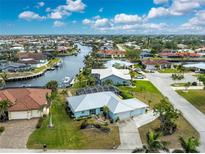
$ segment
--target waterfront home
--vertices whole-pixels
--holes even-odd
[[[140,56],[139,54],[140,59],[144,59],[151,58],[153,57],[153,53],[152,55],[151,50],[144,49],[140,54]]]
[[[126,51],[125,53],[125,51],[117,50],[101,50],[99,51],[95,54],[99,57],[108,58],[124,58],[125,56]]]
[[[48,64],[48,62],[47,58],[44,54],[40,53],[22,52],[24,53],[18,53],[18,55],[17,55],[19,59],[18,63],[19,62],[20,63],[29,64],[34,68],[38,68],[43,66],[47,64]]]
[[[112,92],[97,92],[99,93],[94,93],[76,96],[68,97],[67,99],[68,103],[68,107],[69,107],[74,117],[77,118],[85,117],[93,115],[99,115],[103,113],[103,107],[106,106],[109,108],[109,117],[114,120],[115,120],[119,118],[119,120],[123,120],[136,116],[143,114],[144,114],[148,105],[135,98],[131,99],[122,100],[124,99],[122,99]]]
[[[0,66],[0,72],[18,72],[27,71],[31,70],[31,65],[22,64],[22,63],[7,62],[5,63],[1,63]]]
[[[205,63],[201,63],[203,62],[199,63],[192,63],[184,65],[183,66],[183,67],[193,69],[196,71],[203,72],[205,73]]]
[[[120,84],[129,85],[130,83],[131,77],[129,73],[129,70],[127,69],[117,69],[113,67],[109,67],[111,68],[101,69],[93,69],[91,70],[91,74],[96,77],[97,81],[99,81],[98,83],[104,84],[103,83],[108,80],[112,81],[113,84]]]
[[[160,57],[165,58],[198,58],[202,56],[203,55],[198,54],[200,53],[185,52],[161,52],[159,55]]]
[[[0,101],[4,100],[8,100],[9,102],[9,107],[7,112],[6,113],[8,117],[8,120],[21,119],[28,119],[41,117],[45,114],[47,114],[49,113],[49,109],[48,104],[46,99],[46,95],[49,94],[50,94],[51,91],[47,89],[33,88],[12,88],[8,89],[0,90]]]
[[[170,68],[172,67],[172,64],[166,60],[156,60],[146,59],[148,60],[144,60],[143,59],[142,64],[145,69],[145,70],[152,71],[159,69]]]

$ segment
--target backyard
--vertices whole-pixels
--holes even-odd
[[[104,149],[109,149],[116,148],[120,144],[119,131],[118,127],[113,124],[107,126],[110,128],[110,132],[106,133],[94,128],[86,129],[80,129],[80,126],[83,121],[76,121],[70,118],[67,113],[65,107],[65,102],[62,96],[58,95],[53,101],[53,102],[51,110],[54,127],[52,128],[48,128],[48,125],[49,119],[47,116],[44,120],[42,124],[41,128],[35,130],[30,136],[28,141],[27,146],[30,149],[42,148],[43,144],[46,144],[49,149]]]
[[[161,102],[160,101],[163,97],[163,96],[159,91],[151,82],[147,81],[135,81],[134,83],[134,87],[120,87],[120,90],[124,91],[126,93],[133,95],[133,97],[135,97],[146,103],[152,108],[157,104]],[[186,138],[194,136],[199,136],[199,135],[195,129],[181,116],[177,121],[178,128],[176,132],[173,135],[165,136],[162,137],[162,140],[166,141],[170,141],[169,147],[172,148],[179,148],[180,146],[180,144],[178,140],[179,136],[182,136]],[[140,135],[143,143],[146,143],[146,134],[150,129],[154,130],[159,129],[160,125],[160,121],[158,119],[150,123],[139,128]]]
[[[188,92],[178,91],[176,92],[182,96],[193,105],[199,110],[203,113],[205,114],[205,90],[189,90]]]

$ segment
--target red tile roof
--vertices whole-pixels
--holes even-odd
[[[26,111],[34,109],[40,109],[40,107],[47,104],[46,96],[47,92],[49,95],[51,92],[51,91],[47,89],[33,88],[13,88],[15,89],[10,89],[0,90],[0,100],[9,100],[11,104],[10,103],[9,111]]]
[[[125,55],[125,52],[120,50],[101,50],[97,52],[101,54],[112,55]]]
[[[158,65],[163,64],[167,64],[171,63],[166,60],[153,60],[147,59],[149,60],[143,60],[142,63],[146,65],[157,65],[160,64]]]
[[[201,55],[197,53],[182,52],[175,53],[169,52],[168,52],[162,52],[161,51],[160,56],[167,56],[172,57],[170,56],[175,57],[200,57]]]

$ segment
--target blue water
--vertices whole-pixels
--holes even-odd
[[[72,78],[73,77],[77,74],[79,73],[80,67],[81,69],[84,65],[83,61],[86,54],[87,55],[92,49],[93,48],[86,46],[82,46],[84,45],[77,44],[79,49],[80,49],[80,53],[76,56],[71,56],[63,57],[61,58],[62,62],[62,67],[60,67],[57,69],[53,71],[47,71],[43,76],[36,78],[28,80],[21,81],[9,82],[7,83],[6,87],[13,87],[32,86],[43,86],[48,82],[51,80],[57,80],[60,86],[62,82],[64,78],[64,77],[68,76]]]

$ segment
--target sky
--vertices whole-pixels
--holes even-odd
[[[205,34],[205,0],[0,0],[0,35],[14,34],[12,35],[21,34]]]

